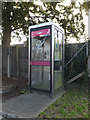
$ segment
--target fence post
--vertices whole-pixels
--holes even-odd
[[[17,78],[19,75],[19,68],[18,61],[19,63],[18,56],[18,46],[16,46],[16,56],[17,68]]]
[[[86,49],[86,56],[88,56],[88,42],[87,40]]]
[[[8,47],[7,58],[7,76],[9,79],[10,75],[10,47]]]

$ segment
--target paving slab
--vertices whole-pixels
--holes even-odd
[[[38,115],[44,110],[51,104],[57,100],[55,99],[57,99],[62,96],[65,92],[64,90],[63,90],[59,92],[54,96],[56,97],[52,98],[49,96],[44,94],[36,93],[31,93],[25,94],[20,96],[7,101],[8,102],[4,102],[2,105],[2,114],[4,117],[11,118],[34,118]]]

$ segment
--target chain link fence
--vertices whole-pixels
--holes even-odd
[[[86,45],[86,43],[80,43],[76,44],[67,44],[65,48],[65,65],[66,63],[65,70],[65,75],[64,73],[65,77],[65,80],[66,82],[76,76],[80,73],[83,73],[81,72],[85,71],[87,64],[87,55],[86,50],[87,52],[86,48],[87,50]]]

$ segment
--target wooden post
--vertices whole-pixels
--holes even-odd
[[[16,46],[16,56],[17,68],[17,78],[19,75],[19,68],[18,61],[19,63],[18,56],[18,46]]]
[[[90,10],[89,8],[88,15],[88,44],[89,42],[88,47],[88,51],[89,49],[88,55],[89,53],[88,62],[88,68],[89,78],[90,76]]]
[[[7,58],[7,76],[9,79],[10,75],[10,47],[8,47],[8,51]]]
[[[87,40],[86,49],[86,56],[88,56],[88,42]]]
[[[2,46],[0,46],[0,88],[2,91]],[[2,96],[1,97],[2,99]],[[0,98],[0,100],[1,100],[1,99]]]

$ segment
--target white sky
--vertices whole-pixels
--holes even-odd
[[[18,44],[23,44],[27,39],[27,37],[26,36],[21,33],[23,32],[20,32],[19,36],[21,36],[22,40],[20,42],[19,39],[16,37],[12,38],[12,40],[11,45]],[[88,16],[85,15],[85,12],[83,12],[84,20],[86,33],[88,33]],[[69,5],[70,1],[71,0],[66,0],[62,3],[60,4]],[[75,37],[74,39],[72,39],[68,42],[71,43],[75,43],[76,41]],[[83,42],[84,40],[85,39],[81,38],[80,42]],[[82,3],[83,3],[84,0],[77,0]],[[42,3],[38,2],[36,2],[37,4],[42,5]],[[12,35],[15,35],[13,32]],[[77,10],[76,12],[78,12]],[[74,0],[74,1],[75,1],[76,0]],[[78,4],[77,3],[77,5],[78,5]]]
[[[15,36],[11,38],[11,44],[10,45],[22,44],[27,40],[27,36],[24,35],[23,32],[19,32],[19,35],[18,35],[19,37],[18,37],[17,37],[15,33],[12,32],[12,36]],[[21,37],[21,41],[20,38],[19,39],[20,36]]]

